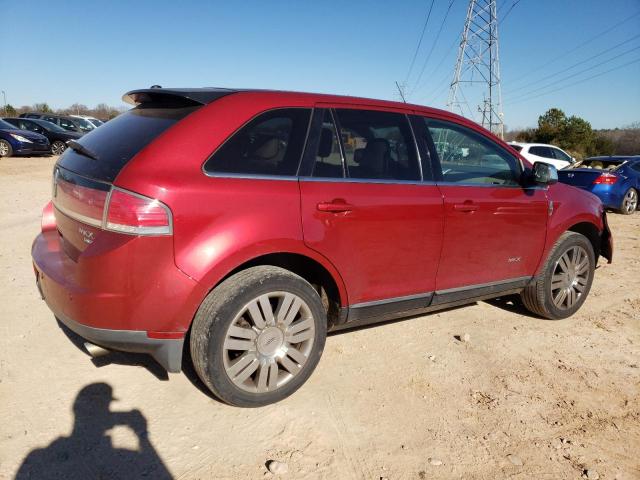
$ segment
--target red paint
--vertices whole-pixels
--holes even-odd
[[[353,106],[423,115],[453,121],[475,130],[516,154],[511,148],[475,124],[448,112],[398,103],[346,97],[282,92],[245,92],[228,95],[196,111],[158,137],[128,163],[115,180],[114,185],[161,202],[171,210],[174,234],[163,236],[132,236],[85,225],[45,207],[42,232],[35,240],[32,253],[42,277],[43,291],[54,309],[79,322],[101,328],[147,331],[152,338],[176,338],[186,332],[201,301],[224,277],[244,263],[270,253],[291,253],[308,257],[323,266],[336,281],[342,306],[536,274],[556,239],[571,226],[586,221],[602,230],[601,206],[596,197],[558,183],[547,190],[535,189],[440,186],[433,184],[397,184],[210,177],[204,174],[201,167],[212,152],[242,125],[261,112],[278,107]],[[68,190],[70,201],[88,192]],[[554,214],[548,216],[548,200],[554,201]],[[66,233],[62,239],[55,225]]]

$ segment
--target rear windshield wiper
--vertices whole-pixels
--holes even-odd
[[[81,144],[75,140],[69,140],[67,143],[70,148],[77,152],[94,160],[98,160],[97,155],[89,149]]]

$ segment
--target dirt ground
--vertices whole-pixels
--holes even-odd
[[[53,463],[64,470],[61,478],[133,478],[224,479],[291,478],[355,479],[519,479],[640,478],[640,212],[630,217],[609,215],[616,244],[615,262],[598,268],[590,297],[577,315],[565,321],[546,321],[528,316],[520,306],[507,302],[485,303],[329,337],[320,365],[303,388],[282,403],[251,410],[225,406],[206,394],[191,372],[167,376],[147,357],[114,354],[94,362],[64,334],[37,292],[30,260],[30,243],[39,230],[40,211],[50,196],[50,176],[54,158],[0,159],[0,269],[2,273],[0,293],[0,477],[50,478]],[[279,476],[269,473],[264,463],[271,460],[287,463],[289,473]],[[469,343],[454,338],[468,333]]]

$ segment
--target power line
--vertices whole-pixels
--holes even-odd
[[[432,10],[435,0],[432,0],[429,8],[428,13],[421,32],[411,63],[407,74],[404,82],[405,86],[412,72],[417,56],[419,52],[424,35],[430,18]]]
[[[415,84],[414,88],[412,90],[412,94],[417,89],[423,74],[425,70],[429,60],[438,41],[443,29],[445,23],[450,11],[453,4],[456,0],[450,0],[448,7],[439,28],[438,32],[429,52],[424,62]]]
[[[523,85],[510,91],[512,92],[517,91],[532,85],[537,84],[547,79],[552,78],[558,75],[574,68],[585,63],[587,63],[600,56],[606,53],[630,42],[640,37],[640,33],[632,37],[609,48],[602,51],[597,54],[593,55],[586,59],[576,63],[559,71]]]
[[[605,35],[616,28],[623,24],[640,15],[640,10],[634,14],[628,17],[603,31],[588,39],[571,49],[562,54],[539,66],[533,69],[536,70],[543,68],[558,61],[559,60],[564,58],[579,49],[597,39]],[[528,77],[528,74],[524,74],[524,75],[517,77],[510,82],[514,83]]]
[[[572,83],[563,86],[553,90],[535,95],[531,97],[517,100],[518,101],[509,102],[510,105],[524,102],[562,90],[585,82],[604,75],[611,72],[615,71],[630,65],[640,62],[640,58],[615,67]]]
[[[636,46],[609,59],[602,62],[597,65],[591,66],[578,72],[576,72],[553,82],[525,93],[517,97],[511,101],[518,100],[528,96],[536,92],[565,81],[587,72],[619,58],[622,56],[640,49],[640,47]]]
[[[514,8],[521,0],[515,0],[507,11],[503,17],[502,16],[500,21],[499,19],[498,25],[500,25],[508,16]]]

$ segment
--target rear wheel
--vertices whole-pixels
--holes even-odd
[[[311,285],[302,278],[282,268],[269,266],[258,266],[240,272],[227,279],[212,291],[202,303],[193,322],[191,334],[191,354],[195,369],[201,379],[216,396],[229,404],[245,407],[258,407],[279,401],[296,391],[309,377],[319,361],[326,339],[326,315],[320,297]]]
[[[565,232],[556,243],[547,260],[539,277],[523,291],[521,295],[523,302],[528,310],[543,317],[550,319],[561,319],[571,316],[579,309],[586,299],[591,287],[595,266],[595,255],[590,241],[584,236],[575,232]]]
[[[634,213],[638,206],[638,191],[631,187],[624,195],[620,210],[621,213],[627,215]]]
[[[51,153],[54,155],[61,155],[66,149],[66,145],[64,142],[57,140],[58,141],[54,141],[51,145]]]
[[[8,141],[0,139],[0,157],[8,157],[12,156],[13,152],[12,147]]]

